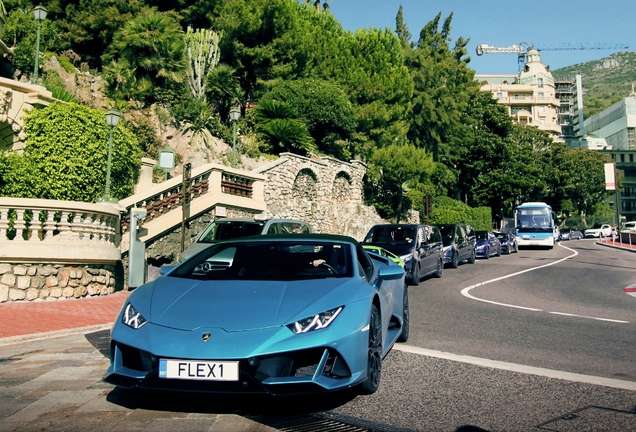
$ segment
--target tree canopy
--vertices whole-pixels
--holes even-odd
[[[169,120],[192,138],[193,148],[206,148],[214,135],[231,140],[230,107],[241,106],[241,133],[249,136],[254,148],[275,154],[286,151],[307,155],[316,152],[345,160],[357,157],[368,164],[365,188],[367,202],[376,206],[384,217],[400,219],[408,209],[421,209],[421,196],[448,197],[472,206],[489,206],[495,216],[510,216],[515,204],[524,201],[547,201],[558,211],[581,214],[596,211],[594,205],[608,197],[602,186],[604,156],[590,151],[569,149],[535,128],[513,124],[508,112],[488,94],[480,93],[467,51],[468,38],[451,35],[453,15],[437,14],[412,36],[407,25],[409,12],[399,5],[395,30],[371,28],[346,31],[329,10],[325,1],[271,0],[136,0],[126,1],[50,0],[43,3],[50,13],[42,24],[42,50],[74,58],[105,78],[107,96],[118,103],[127,102],[129,108],[156,104],[173,117]],[[49,160],[34,153],[57,155],[52,140],[36,134],[51,132],[38,122],[65,110],[57,106],[32,113],[24,156],[4,155],[1,162],[3,193],[60,197],[63,184],[71,184],[68,178],[48,190],[42,180],[51,171]],[[6,0],[7,16],[4,39],[14,46],[10,68],[0,71],[8,77],[21,70],[23,77],[31,77],[35,22],[29,10],[34,6],[29,0]],[[104,131],[96,123],[86,133],[81,123],[59,118],[64,128],[54,133],[74,141],[70,149],[82,155],[96,144],[91,157],[103,156]],[[115,134],[131,155],[118,155],[118,193],[124,194],[135,173],[129,164],[139,156],[132,137],[119,125]],[[98,163],[95,158],[83,192],[89,201],[100,195]],[[159,145],[140,120],[133,125],[145,148],[155,148]],[[74,157],[54,159],[65,167],[59,171],[77,174]],[[60,94],[61,80],[49,77],[41,82]],[[18,177],[14,168],[21,163],[25,172],[33,171],[32,179]],[[100,121],[97,116],[78,110],[77,116]]]
[[[31,111],[25,119],[26,143],[22,157],[16,154],[4,155],[0,161],[2,174],[0,182],[0,195],[16,197],[67,200],[93,202],[104,193],[106,177],[109,136],[109,128],[106,124],[104,112],[77,104],[55,103],[43,109]],[[141,151],[134,135],[121,123],[113,131],[111,179],[111,195],[119,199],[132,195],[139,174],[141,162]]]

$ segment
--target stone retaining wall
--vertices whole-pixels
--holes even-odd
[[[79,266],[43,264],[9,263],[0,263],[0,302],[27,300],[53,300],[69,298],[76,298],[105,295],[113,293],[120,284],[116,284],[116,265],[83,265]]]
[[[265,183],[264,196],[267,208],[263,215],[268,218],[283,218],[304,220],[310,223],[314,232],[348,235],[360,241],[373,225],[387,223],[377,213],[374,207],[365,206],[363,200],[363,178],[366,173],[366,165],[361,161],[344,162],[330,157],[310,158],[284,152],[279,159],[269,164],[261,166],[253,171],[268,177]],[[149,269],[149,281],[157,276],[158,268],[164,264],[176,263],[179,259],[182,229],[178,227],[170,233],[146,245],[146,252]],[[189,221],[187,225],[185,237],[185,247],[190,246],[191,242],[215,217],[217,209],[213,209]],[[225,217],[254,217],[256,214],[240,209],[227,207],[222,210]],[[419,223],[419,213],[411,212],[409,219],[404,223]]]

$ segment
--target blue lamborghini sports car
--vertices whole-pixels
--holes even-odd
[[[190,391],[280,394],[296,394],[359,387],[362,393],[373,393],[379,387],[382,360],[396,341],[407,341],[409,328],[408,294],[403,268],[376,254],[367,254],[359,243],[351,237],[319,234],[297,234],[250,237],[220,243],[204,250],[175,267],[164,268],[163,276],[132,291],[111,330],[110,365],[104,377],[105,381],[119,386]]]

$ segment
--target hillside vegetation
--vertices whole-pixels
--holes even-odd
[[[619,52],[599,60],[577,64],[552,71],[555,78],[568,78],[581,73],[584,92],[584,113],[585,119],[607,108],[618,101],[630,95],[632,91],[632,84],[636,84],[636,52]]]
[[[23,155],[0,154],[0,196],[96,200],[105,186],[108,140],[104,138],[103,110],[115,108],[123,115],[113,139],[113,197],[122,198],[137,178],[125,156],[158,158],[159,149],[169,146],[177,151],[180,164],[191,161],[200,152],[242,169],[242,156],[270,158],[289,151],[306,157],[327,156],[346,161],[353,159],[365,161],[364,199],[385,219],[402,220],[410,210],[424,211],[424,197],[449,197],[472,207],[488,207],[496,218],[510,217],[517,202],[542,201],[564,216],[598,214],[594,204],[607,201],[603,173],[607,157],[601,153],[569,148],[538,128],[514,124],[506,108],[490,95],[481,92],[469,63],[467,36],[452,36],[453,12],[444,18],[440,11],[421,28],[409,30],[405,10],[397,7],[395,30],[372,28],[346,31],[321,2],[312,0],[203,0],[158,1],[154,0],[111,1],[43,0],[48,16],[41,24],[39,83],[55,94],[83,101],[88,92],[92,110],[85,114],[92,122],[56,121],[56,131],[45,131],[50,139],[43,141],[38,119],[26,122]],[[12,55],[0,58],[0,76],[26,81],[33,79],[36,34],[40,28],[31,11],[35,4],[29,0],[1,0],[7,11],[3,39],[13,44]],[[100,156],[102,163],[79,163],[59,151],[60,143],[82,143],[74,137],[87,129],[100,138],[91,154]],[[66,115],[61,102],[42,109],[41,118],[54,119],[80,115],[79,108]],[[67,180],[50,187],[50,167],[68,174]],[[215,142],[232,143],[232,153],[216,154]],[[67,74],[72,74],[70,80],[86,89],[75,94],[67,86]],[[93,99],[97,89],[85,84],[90,73],[103,92]],[[54,58],[59,68],[42,68]],[[184,145],[175,144],[175,135],[185,139]]]

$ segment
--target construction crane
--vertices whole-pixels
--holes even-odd
[[[532,49],[539,51],[572,50],[589,50],[622,49],[629,49],[628,44],[593,43],[571,43],[561,44],[529,45],[526,43],[519,43],[521,44],[512,45],[505,47],[497,47],[486,44],[479,44],[476,48],[476,52],[478,56],[485,54],[507,54],[512,53],[517,54],[518,59],[519,71],[525,65],[528,51]]]

